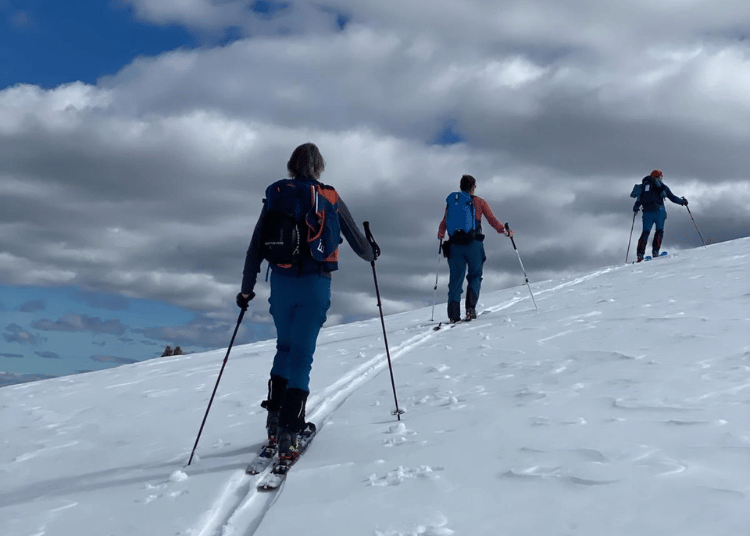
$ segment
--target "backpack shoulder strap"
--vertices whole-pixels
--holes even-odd
[[[337,205],[339,198],[338,194],[334,187],[332,186],[321,183],[316,184],[316,191],[326,199],[333,205]]]
[[[282,179],[273,183],[267,187],[266,192],[266,200],[277,199],[283,194],[286,188],[297,186],[292,179]]]

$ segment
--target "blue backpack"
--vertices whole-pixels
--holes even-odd
[[[451,241],[456,244],[466,244],[474,240],[476,233],[476,226],[475,207],[471,195],[465,192],[461,191],[451,193],[446,199],[447,206],[446,211],[446,228]]]
[[[661,181],[651,176],[643,177],[641,184],[636,184],[631,192],[631,197],[637,198],[640,202],[644,211],[653,211],[658,209],[663,203],[662,199],[665,195]]]
[[[268,260],[269,264],[288,269],[296,267],[300,273],[308,273],[321,270],[334,272],[338,267],[338,247],[341,242],[340,225],[338,217],[338,195],[334,188],[320,183],[291,179],[283,179],[269,186],[264,200],[266,211],[261,227],[260,242],[260,250],[261,258]]]

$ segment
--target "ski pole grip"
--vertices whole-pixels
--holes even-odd
[[[370,228],[369,221],[363,222],[363,226],[365,230],[365,235],[373,250],[374,256],[376,260],[380,255],[381,251],[379,247],[375,241],[372,235]]]
[[[512,236],[510,236],[511,241],[514,248],[515,249],[517,250],[517,248],[515,244],[514,237]],[[505,226],[506,230],[510,233],[511,230],[507,221],[505,224]]]

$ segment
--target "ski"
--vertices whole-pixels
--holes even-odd
[[[656,258],[667,257],[669,256],[668,252],[664,251],[666,252],[661,252],[659,256],[658,257],[646,256],[643,258],[643,262],[648,261],[650,261]],[[636,260],[635,261],[631,261],[630,264],[636,264],[640,261]]]
[[[646,261],[649,261],[654,259],[657,258],[664,257],[668,256],[668,252],[664,251],[665,252],[661,252],[659,256],[655,257],[649,256],[644,257],[645,262]]]
[[[288,460],[279,459],[278,456],[274,456],[271,468],[259,481],[255,487],[260,491],[272,491],[278,489],[283,483],[288,472],[304,453],[316,434],[316,429],[314,424],[308,423],[307,428],[299,435],[299,453],[294,459]]]
[[[255,459],[247,466],[246,471],[247,474],[254,475],[258,474],[264,471],[272,462],[276,453],[276,445],[266,442],[262,447]]]
[[[433,328],[434,332],[444,328],[449,329],[463,323],[471,322],[473,319],[469,318],[465,318],[455,322],[441,322]],[[490,312],[489,310],[485,310],[477,314],[477,318]]]

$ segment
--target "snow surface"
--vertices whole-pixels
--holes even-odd
[[[192,466],[185,467],[226,351],[172,357],[0,389],[0,535],[5,536],[235,536],[318,535],[335,536],[552,535],[631,536],[748,535],[750,529],[750,283],[747,276],[750,239],[741,239],[634,265],[612,266],[570,279],[531,284],[540,310],[534,311],[526,285],[481,295],[480,309],[490,312],[470,323],[434,332],[430,307],[385,318],[400,407],[406,410],[399,423],[390,413],[395,407],[379,319],[328,328],[320,333],[307,416],[319,425],[319,434],[278,492],[256,492],[257,477],[243,472],[263,441],[265,414],[259,405],[265,394],[274,340],[233,348]],[[435,321],[445,318],[444,303],[435,308]],[[447,286],[444,263],[440,286]]]

